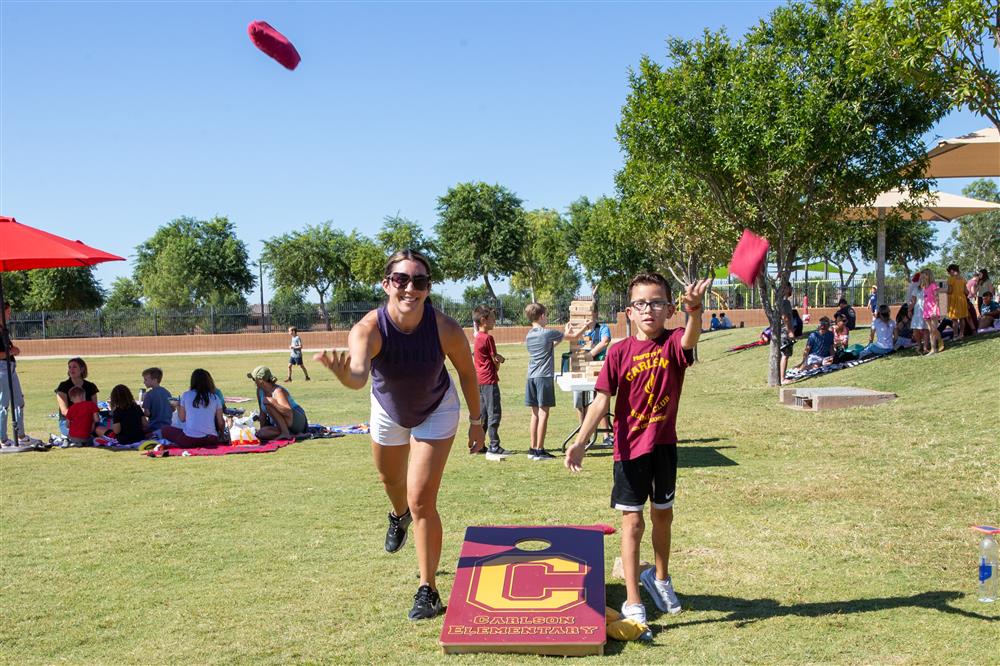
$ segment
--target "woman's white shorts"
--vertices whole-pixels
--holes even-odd
[[[372,394],[371,399],[370,433],[373,441],[383,446],[399,446],[409,444],[411,437],[422,441],[447,439],[455,436],[457,431],[461,407],[453,380],[438,407],[420,424],[412,428],[406,428],[394,422]]]

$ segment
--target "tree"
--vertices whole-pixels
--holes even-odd
[[[899,69],[900,75],[927,89],[942,90],[956,107],[966,106],[988,119],[1000,130],[1000,71],[989,63],[1000,47],[1000,3],[996,0],[855,0],[852,40],[855,60],[867,68],[878,69],[887,63]]]
[[[443,274],[447,279],[466,280],[482,278],[493,299],[497,298],[489,277],[507,277],[520,268],[521,249],[525,241],[524,216],[521,199],[502,186],[478,183],[459,183],[438,200],[439,220],[435,227],[440,262]]]
[[[22,308],[31,311],[56,310],[76,310],[96,308],[104,304],[105,293],[93,273],[93,267],[63,268],[33,270],[28,272],[28,289],[23,299]]]
[[[657,269],[655,260],[649,251],[640,220],[627,215],[627,211],[617,199],[602,197],[596,201],[586,214],[587,222],[583,228],[576,254],[590,281],[595,295],[606,290],[623,290],[633,275],[642,271]],[[583,209],[578,207],[578,213],[583,213]]]
[[[354,241],[341,231],[333,228],[330,221],[316,226],[307,226],[304,230],[287,233],[264,241],[262,260],[276,289],[285,288],[295,290],[313,289],[318,293],[320,310],[327,330],[333,330],[326,304],[327,292],[352,283],[351,252]]]
[[[137,309],[141,307],[142,290],[140,285],[132,278],[122,276],[115,279],[111,287],[111,291],[105,304],[105,309],[110,310],[120,310]]]
[[[711,196],[696,201],[706,214],[724,219],[737,228],[747,227],[770,240],[772,263],[777,266],[777,277],[765,276],[756,284],[773,330],[781,327],[776,294],[802,247],[816,246],[845,234],[848,227],[838,220],[846,209],[864,207],[881,192],[901,185],[919,193],[927,190],[927,182],[920,180],[924,158],[923,133],[931,128],[948,104],[941,96],[900,79],[889,65],[860,68],[849,59],[850,17],[841,2],[825,0],[812,7],[794,2],[778,9],[733,45],[724,33],[707,33],[698,41],[669,40],[669,66],[663,69],[647,57],[630,77],[631,88],[618,132],[628,162],[635,159],[657,164],[658,173],[677,173],[676,182],[699,181]],[[770,352],[768,383],[778,385],[779,339],[774,335]]]
[[[300,290],[285,287],[276,289],[269,303],[269,311],[271,319],[276,326],[283,328],[293,326],[301,330],[308,330],[314,321],[315,313],[315,308],[306,301]]]
[[[580,286],[579,272],[571,265],[572,251],[569,241],[569,225],[556,210],[545,209],[529,211],[525,216],[526,232],[519,269],[512,274],[511,283],[512,288],[526,290],[533,301],[549,301],[565,299],[567,295],[571,298]]]
[[[690,284],[707,276],[715,268],[727,264],[729,252],[738,239],[738,229],[716,211],[711,200],[711,193],[703,182],[656,162],[642,159],[630,159],[618,174],[616,180],[624,205],[641,223],[641,238],[648,239],[649,249],[660,269],[671,274],[679,285]],[[620,134],[621,140],[627,143],[634,134]]]
[[[234,225],[225,217],[215,217],[206,221],[183,216],[159,228],[152,237],[138,246],[133,278],[140,284],[147,303],[153,307],[186,308],[214,305],[246,305],[246,296],[254,287],[257,281],[250,270],[246,244],[237,238]]]
[[[957,263],[965,272],[986,269],[996,284],[996,275],[1000,275],[1000,211],[990,211],[960,218],[946,243],[943,253],[944,263]],[[980,179],[973,182],[963,189],[963,194],[971,198],[1000,203],[1000,189],[994,180]]]

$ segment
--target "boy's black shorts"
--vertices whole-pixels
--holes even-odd
[[[651,497],[653,508],[664,509],[672,508],[674,502],[677,466],[677,444],[656,445],[652,452],[631,460],[614,462],[614,484],[611,496],[611,508],[622,511],[642,511],[647,499]]]

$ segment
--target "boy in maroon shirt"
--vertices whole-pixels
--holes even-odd
[[[629,304],[626,311],[634,327],[634,335],[611,346],[596,383],[595,396],[574,443],[567,449],[565,464],[572,472],[580,471],[586,446],[598,422],[607,412],[611,396],[616,395],[614,414],[614,481],[610,506],[622,512],[621,553],[625,578],[627,597],[622,607],[622,615],[646,624],[646,615],[639,590],[640,580],[661,612],[677,613],[681,610],[668,570],[677,463],[676,416],[685,370],[693,361],[693,353],[702,329],[702,298],[712,279],[707,279],[687,286],[682,297],[683,307],[689,315],[685,328],[665,329],[665,322],[674,312],[669,284],[655,272],[636,275],[629,285]],[[640,545],[645,527],[643,512],[647,498],[651,498],[652,542],[656,566],[638,575]]]
[[[481,305],[474,309],[473,320],[477,328],[474,340],[473,355],[480,395],[482,425],[489,438],[486,456],[487,460],[503,460],[509,456],[509,452],[501,447],[498,431],[501,415],[498,369],[505,359],[497,351],[494,339],[489,333],[495,326],[495,314],[491,308]]]

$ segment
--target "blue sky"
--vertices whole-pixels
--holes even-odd
[[[612,194],[614,172],[622,165],[614,131],[627,91],[627,72],[644,53],[661,60],[667,36],[696,37],[704,29],[726,28],[734,38],[780,3],[772,2],[501,3],[22,2],[0,1],[0,211],[25,223],[86,242],[127,257],[160,226],[179,216],[228,215],[255,259],[263,238],[324,221],[372,235],[387,215],[399,213],[432,228],[437,197],[459,181],[500,182],[525,199],[525,206],[564,209],[576,197]],[[303,60],[291,73],[256,50],[247,37],[246,25],[254,19],[266,20],[293,40]],[[958,111],[941,122],[927,141],[986,127],[989,121]],[[100,266],[96,273],[104,284],[131,272],[131,263],[117,262]],[[940,181],[939,189],[958,193],[967,180]]]

